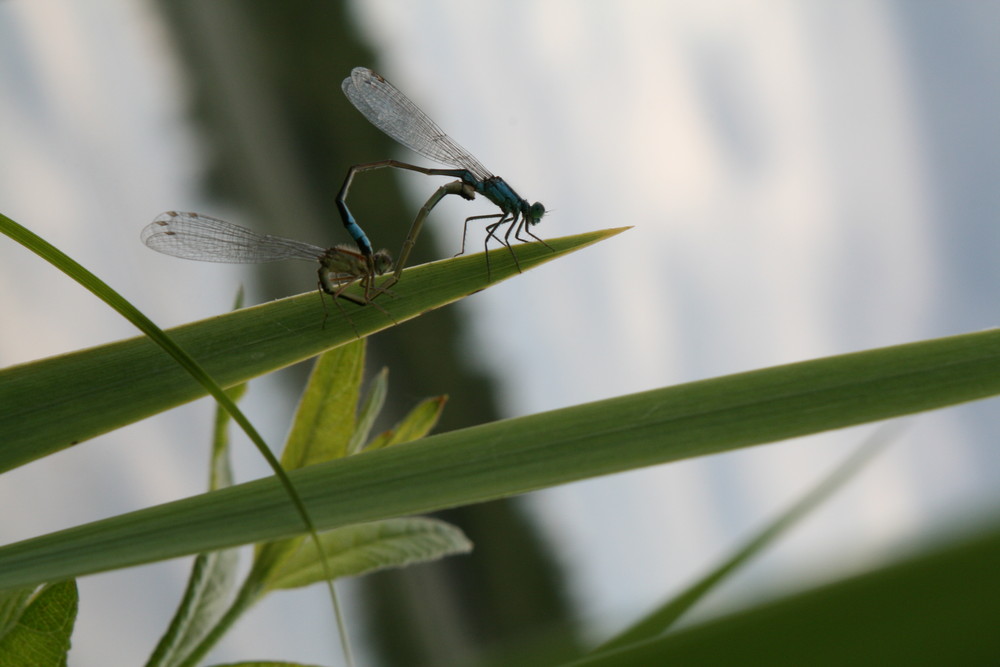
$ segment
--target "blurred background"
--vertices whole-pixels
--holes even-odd
[[[0,6],[0,209],[92,269],[165,328],[226,311],[242,283],[252,304],[314,288],[314,268],[305,263],[252,267],[195,263],[158,255],[138,242],[139,230],[164,209],[193,210],[325,246],[348,241],[332,203],[349,165],[391,157],[427,164],[373,129],[342,96],[340,83],[354,65],[368,65],[387,77],[523,196],[552,210],[535,231],[544,238],[627,224],[634,230],[370,339],[371,368],[389,365],[392,398],[387,425],[425,395],[450,394],[441,431],[734,372],[996,326],[1000,197],[1000,45],[995,36],[1000,4],[900,0],[785,2],[403,2],[130,1],[9,0]],[[547,645],[557,654],[604,639],[694,578],[813,484],[873,430],[866,427],[588,481],[445,514],[476,541],[473,555],[347,584],[350,624],[364,665],[463,664]],[[705,601],[693,619],[882,563],[998,508],[998,412],[990,401],[913,418],[898,444],[796,533]],[[212,403],[202,400],[6,474],[0,484],[0,539],[5,543],[200,492],[205,488]],[[135,335],[132,327],[55,269],[7,239],[0,239],[0,364],[8,366]],[[148,656],[182,592],[190,561],[180,560],[84,579],[71,665],[138,664]],[[217,662],[268,657],[328,664],[340,659],[325,590],[318,588],[272,596],[246,618],[210,657]],[[350,204],[375,243],[396,253],[415,210],[444,179],[380,171],[357,177]],[[252,383],[244,407],[273,447],[281,443],[307,368],[293,368]],[[481,200],[442,202],[426,226],[414,262],[457,253],[462,218],[494,211]],[[252,446],[236,438],[237,471],[240,481],[268,474]]]

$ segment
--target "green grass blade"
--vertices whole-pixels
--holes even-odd
[[[206,390],[149,339],[141,337],[0,370],[0,473],[122,426],[206,395]],[[222,386],[230,386],[309,358],[331,348],[454,301],[517,274],[506,248],[492,252],[493,281],[487,281],[483,255],[464,256],[408,269],[392,294],[382,295],[378,302],[388,315],[376,308],[342,304],[354,326],[331,307],[326,319],[315,291],[170,329],[170,338],[185,350]],[[515,246],[524,270],[621,232],[621,228],[550,240],[555,253],[538,244]],[[0,231],[8,231],[5,219],[0,215]]]
[[[737,570],[763,551],[817,508],[859,472],[892,441],[888,433],[889,427],[898,427],[898,422],[884,426],[871,438],[818,484],[722,563],[688,587],[684,591],[628,629],[593,650],[595,654],[619,648],[652,638],[664,632],[709,592]]]
[[[231,462],[228,429],[231,420],[230,416],[221,406],[217,406],[213,428],[212,449],[210,458],[209,491],[230,486],[233,482],[233,475]],[[248,384],[242,383],[226,390],[232,400],[237,402],[246,393]]]
[[[318,536],[314,525],[300,497],[276,458],[249,420],[220,386],[190,354],[128,301],[87,269],[43,239],[5,216],[0,215],[0,232],[4,233],[45,259],[82,285],[143,332],[149,340],[169,355],[177,366],[208,393],[224,408],[247,435],[271,468],[300,517],[304,526],[318,544]],[[7,444],[3,451],[16,450],[19,443],[15,436]],[[21,403],[21,407],[37,413],[38,407]],[[8,415],[0,415],[0,424],[6,425]],[[8,410],[15,401],[14,397],[9,397]],[[38,384],[36,377],[33,385],[37,390]],[[131,397],[123,396],[122,401],[128,401]],[[4,378],[0,378],[0,386],[4,385]],[[0,394],[0,406],[4,399]],[[57,415],[48,415],[51,420]]]
[[[1000,526],[993,525],[978,535],[935,548],[892,565],[791,597],[621,649],[571,663],[575,667],[644,667],[651,665],[808,665],[812,667],[841,667],[845,665],[994,665],[1000,655],[1000,634],[995,630],[1000,611]]]
[[[248,419],[221,387],[189,353],[168,336],[147,317],[108,285],[67,255],[34,233],[0,214],[0,230],[57,267],[86,288],[134,325],[162,350],[225,409],[246,434],[271,468],[301,520],[306,532],[312,537],[320,559],[325,565],[316,528],[300,496],[277,459]],[[339,607],[331,582],[330,587],[331,601],[339,615]]]
[[[230,452],[230,444],[229,429],[232,420],[231,416],[222,406],[217,404],[215,414],[213,429],[208,490],[213,490],[230,486],[233,482],[233,477]],[[226,393],[233,402],[238,402],[245,394],[248,388],[247,382],[226,389]],[[243,305],[244,294],[242,287],[238,289],[233,309],[240,309]]]
[[[325,529],[489,500],[590,477],[751,446],[980,399],[1000,393],[1000,331],[992,330],[782,366],[671,387],[436,435],[402,446],[382,449],[295,471],[290,474],[320,528]],[[236,545],[291,536],[302,527],[274,479],[264,479],[21,542],[0,548],[0,589],[14,587]]]

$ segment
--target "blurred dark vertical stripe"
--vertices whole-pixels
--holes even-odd
[[[244,0],[165,0],[157,4],[169,27],[191,91],[191,112],[209,160],[204,182],[207,193],[247,215],[234,222],[324,245],[348,241],[332,202],[349,165],[398,155],[398,147],[364,121],[342,96],[339,83],[355,64],[379,65],[370,48],[359,41],[346,4],[336,2]],[[368,640],[383,665],[447,665],[488,660],[494,664],[509,664],[514,650],[521,662],[540,649],[547,659],[569,654],[576,646],[571,613],[558,570],[528,516],[516,502],[499,502],[448,511],[445,518],[463,527],[477,545],[473,556],[365,578],[361,583]],[[391,371],[390,423],[422,396],[450,394],[440,430],[449,430],[497,418],[493,381],[470,366],[458,343],[463,322],[456,307],[434,312],[369,339],[371,360]],[[365,174],[353,188],[352,206],[375,245],[396,253],[417,205],[403,201],[393,173]],[[259,298],[273,298],[307,290],[314,274],[311,268],[277,265],[261,267],[256,287]],[[414,264],[433,258],[429,229],[413,253]],[[428,196],[440,183],[428,181]]]

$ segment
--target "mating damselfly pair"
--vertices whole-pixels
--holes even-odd
[[[521,232],[544,244],[529,228],[541,220],[546,210],[541,203],[528,204],[501,178],[493,175],[474,157],[451,138],[404,94],[370,69],[357,66],[342,83],[342,89],[352,104],[376,127],[396,141],[425,157],[453,168],[429,168],[393,160],[385,160],[351,166],[335,202],[344,224],[357,248],[341,245],[326,249],[304,242],[263,234],[205,215],[172,211],[163,213],[142,230],[141,239],[148,247],[161,253],[192,260],[232,263],[259,263],[290,259],[319,261],[319,289],[334,297],[347,298],[359,304],[368,303],[398,281],[425,219],[441,199],[450,194],[456,194],[471,201],[479,193],[495,204],[501,212],[497,214],[471,216],[465,220],[460,254],[464,253],[468,222],[475,220],[492,220],[486,227],[485,248],[492,238],[508,248],[520,268],[509,237],[524,242]],[[345,201],[355,173],[387,167],[409,170],[428,175],[452,177],[458,179],[437,189],[416,215],[400,252],[394,273],[381,285],[374,284],[376,277],[387,273],[393,264],[391,258],[385,250],[374,251],[370,240],[351,213]],[[365,295],[358,298],[344,291],[353,282],[360,282]],[[505,224],[508,229],[501,235],[499,231]]]

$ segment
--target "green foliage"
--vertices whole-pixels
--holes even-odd
[[[0,634],[0,665],[15,667],[65,667],[70,644],[70,638],[78,610],[78,595],[75,581],[65,581],[45,585],[32,596],[25,590],[16,592],[6,600],[18,599],[12,606],[4,605],[5,615],[3,630]]]
[[[148,337],[139,337],[0,370],[0,431],[5,445],[0,450],[0,473],[93,437],[206,395],[206,388]],[[492,252],[492,280],[487,279],[483,255],[470,255],[408,269],[393,292],[378,299],[379,307],[363,307],[345,302],[343,317],[333,307],[324,318],[316,291],[244,309],[168,330],[169,339],[199,362],[209,376],[225,388],[287,366],[450,303],[518,274],[506,248]],[[523,271],[623,231],[609,230],[548,241],[555,253],[538,244],[518,247],[518,257]],[[85,269],[63,264],[63,268],[82,281]],[[12,232],[3,222],[14,223],[0,216],[0,231]]]
[[[323,556],[312,541],[300,536],[257,544],[249,574],[234,592],[237,559],[233,548],[199,554],[195,561],[186,592],[170,626],[148,662],[148,667],[177,667],[196,664],[243,613],[270,592],[305,586],[335,578],[358,576],[378,570],[436,560],[448,555],[468,552],[472,546],[459,529],[440,521],[423,518],[401,518],[341,527],[318,534]],[[362,401],[361,392],[365,345],[361,340],[324,353],[317,360],[299,405],[280,463],[289,470],[349,456],[348,444],[356,439],[359,429],[366,435],[382,401],[372,395],[384,396],[387,389],[386,372],[379,373],[367,398]],[[229,469],[226,430],[217,427],[213,450],[211,479],[223,479],[217,468]],[[421,404],[392,431],[406,431],[420,438],[435,425],[427,420]],[[218,424],[225,422],[220,410]],[[378,438],[382,442],[389,436],[384,434]]]
[[[1000,331],[987,331],[793,364],[650,391],[432,436],[402,447],[390,447],[315,465],[288,473],[319,528],[326,529],[484,501],[599,475],[701,456],[960,403],[1000,393]],[[302,524],[274,479],[263,479],[97,522],[0,548],[0,588],[17,587],[176,556],[299,535]]]
[[[305,294],[177,328],[167,339],[192,354],[210,378],[230,388],[229,404],[250,378],[323,352],[306,387],[281,460],[291,487],[273,478],[232,486],[225,415],[219,414],[211,448],[209,493],[0,547],[0,664],[65,664],[77,601],[72,577],[189,554],[197,555],[179,610],[148,664],[194,665],[244,611],[271,592],[467,552],[471,546],[458,529],[436,520],[400,517],[518,494],[571,481],[940,408],[1000,394],[1000,331],[988,331],[821,359],[681,385],[426,437],[442,412],[444,397],[425,399],[391,430],[371,436],[372,425],[389,389],[384,370],[362,394],[363,343],[350,341],[487,287],[481,255],[409,269],[400,285],[374,307],[345,306],[345,317],[317,317],[316,294]],[[577,664],[930,664],[986,662],[1000,651],[990,624],[1000,595],[1000,528],[990,525],[962,541],[927,550],[893,566],[677,632],[671,625],[710,589],[800,520],[862,464],[863,456],[850,462],[698,583]],[[206,389],[146,338],[137,338],[0,371],[0,469],[9,469],[205,394]],[[555,254],[537,244],[517,247],[524,270],[621,230],[550,240]],[[237,583],[235,546],[255,543],[250,574]],[[303,539],[305,509],[314,522],[329,570],[325,570],[316,547]],[[493,255],[493,282],[517,273],[504,250]],[[289,503],[288,487],[302,500],[301,512]]]
[[[974,534],[867,573],[666,635],[572,663],[580,667],[623,667],[655,665],[801,665],[839,667],[845,665],[994,665],[1000,652],[1000,637],[995,628],[1000,605],[1000,575],[996,566],[1000,553],[1000,526],[995,523]]]
[[[355,576],[393,567],[401,567],[470,551],[473,544],[456,528],[438,519],[414,518],[388,519],[372,523],[348,526],[321,533],[321,539],[326,553],[331,555],[330,563],[336,577]],[[268,586],[272,589],[287,589],[305,586],[322,580],[322,571],[312,546],[299,540],[295,549],[269,577]]]
[[[668,601],[616,637],[596,648],[595,652],[601,654],[649,640],[665,633],[690,609],[709,592],[739,568],[764,551],[796,524],[808,516],[863,468],[890,443],[887,427],[883,427],[863,446],[775,520],[762,529],[730,557]]]

